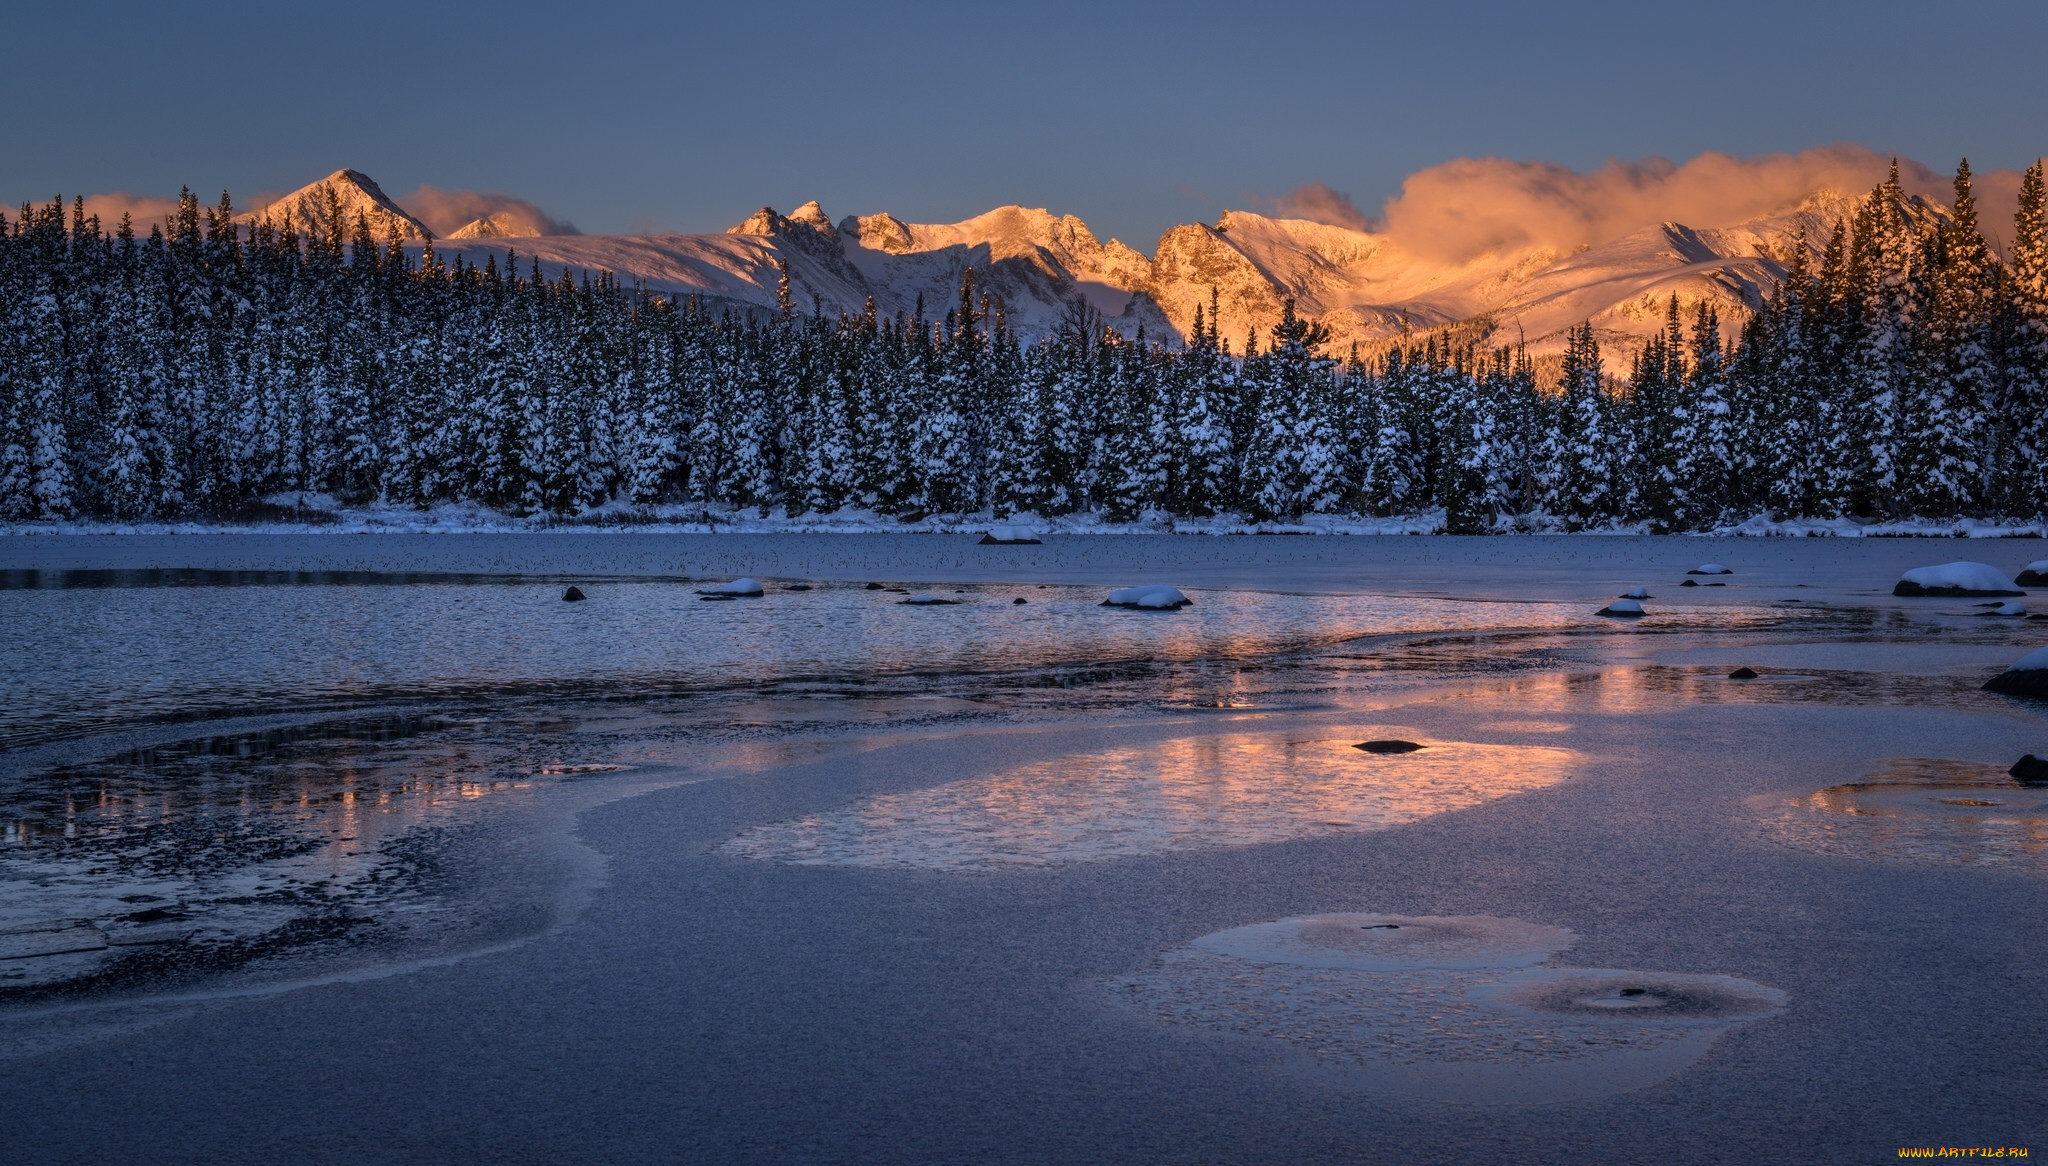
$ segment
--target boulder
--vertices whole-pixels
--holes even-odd
[[[1411,753],[1426,747],[1414,742],[1394,739],[1367,741],[1355,744],[1354,748],[1369,753],[1386,755]]]
[[[2009,775],[2021,784],[2028,786],[2048,786],[2048,759],[2026,754],[2008,770]]]
[[[1696,587],[1700,586],[1697,580],[1691,579],[1686,579],[1679,585],[1683,587]]]
[[[1685,573],[1689,575],[1726,575],[1734,573],[1724,565],[1714,563],[1706,563]]]
[[[1750,667],[1740,667],[1729,674],[1729,679],[1742,680],[1753,680],[1758,678],[1759,674]]]
[[[784,590],[791,592],[806,592],[812,589],[811,585],[804,583],[798,583],[786,586]]]
[[[1017,597],[1013,599],[1013,605],[1025,605],[1028,601],[1023,597]]]
[[[2021,587],[2029,587],[2048,588],[2048,559],[2031,562],[2015,577],[2014,582]]]
[[[2023,592],[2015,582],[1987,564],[1965,561],[1959,561],[1935,566],[1917,568],[1907,571],[1895,586],[1893,595],[1903,597],[1971,597],[2024,596]]]
[[[884,590],[884,584],[877,582],[870,582],[865,585],[865,590],[874,591]]]
[[[2048,646],[2022,657],[2005,671],[1994,677],[1983,686],[1985,690],[2009,695],[2048,698]]]
[[[1102,605],[1129,609],[1148,610],[1175,610],[1192,604],[1192,600],[1177,588],[1161,585],[1154,585],[1119,589],[1112,592]]]
[[[1645,587],[1637,586],[1623,593],[1620,598],[1636,600],[1648,599],[1652,597]]]
[[[910,595],[898,602],[902,605],[922,606],[955,605],[963,602],[955,599],[926,595]]]
[[[566,602],[573,602],[585,600],[586,596],[578,587],[571,585],[565,591],[562,596],[562,600]]]
[[[1640,618],[1646,614],[1640,603],[1632,599],[1618,599],[1595,613],[1601,616],[1613,618]]]

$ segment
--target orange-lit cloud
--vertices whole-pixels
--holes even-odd
[[[480,218],[494,213],[512,216],[534,235],[580,235],[574,224],[553,218],[532,202],[501,193],[446,189],[423,185],[412,193],[394,198],[398,204],[421,221],[438,236],[445,236]]]
[[[1360,211],[1348,195],[1319,182],[1308,182],[1276,200],[1278,212],[1284,217],[1305,219],[1362,231],[1372,229],[1368,217]]]
[[[1488,251],[1543,247],[1564,251],[1604,243],[1660,221],[1674,221],[1698,228],[1722,227],[1790,208],[1821,188],[1859,196],[1884,178],[1891,157],[1854,144],[1839,144],[1785,154],[1740,158],[1706,152],[1679,166],[1660,158],[1629,162],[1613,161],[1583,174],[1555,164],[1491,158],[1459,159],[1412,174],[1383,210],[1382,227],[1409,250],[1459,261]],[[1900,159],[1901,177],[1906,190],[1947,202],[1952,195],[1949,178],[1915,161]],[[1977,179],[1986,227],[1995,227],[2017,186],[2017,176],[1983,175]]]
[[[1679,165],[1658,157],[1632,162],[1613,161],[1583,174],[1557,164],[1493,158],[1461,158],[1417,172],[1404,181],[1401,193],[1387,201],[1377,222],[1368,219],[1347,196],[1320,183],[1310,183],[1275,201],[1280,214],[1356,229],[1384,231],[1413,253],[1457,262],[1488,252],[1543,247],[1565,252],[1603,243],[1666,220],[1698,228],[1724,227],[1794,206],[1818,190],[1831,189],[1857,197],[1884,178],[1891,157],[1855,144],[1837,144],[1798,152],[1743,158],[1708,152]],[[1977,172],[1975,184],[1983,230],[1996,241],[2008,236],[2020,177],[2014,170]],[[1900,159],[1901,179],[1908,193],[1925,195],[1946,204],[1952,199],[1951,177],[1914,160]]]

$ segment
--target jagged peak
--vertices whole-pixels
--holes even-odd
[[[803,224],[817,229],[828,230],[832,229],[832,224],[817,200],[811,200],[798,207],[786,217],[788,221]]]

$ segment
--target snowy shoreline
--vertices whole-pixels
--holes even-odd
[[[821,534],[848,535],[978,534],[1002,527],[1042,535],[1242,535],[1425,536],[1446,533],[1442,510],[1394,516],[1308,515],[1295,522],[1256,522],[1235,513],[1200,519],[1151,512],[1131,522],[1113,522],[1091,513],[1045,518],[1029,513],[998,517],[988,513],[933,515],[912,521],[860,509],[793,515],[762,514],[755,510],[704,506],[604,507],[578,515],[511,516],[476,504],[448,504],[424,510],[405,506],[344,507],[323,495],[268,498],[269,519],[126,522],[0,522],[0,536],[66,535],[489,534]],[[1701,531],[1679,531],[1663,537],[1703,539],[1742,538],[2048,538],[2048,520],[1956,518],[1866,522],[1849,519],[1775,519],[1762,513],[1743,522]],[[1644,523],[1617,523],[1569,531],[1547,515],[1526,516],[1526,527],[1456,537],[1470,538],[1654,536]]]

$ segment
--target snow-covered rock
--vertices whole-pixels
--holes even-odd
[[[2017,575],[2014,581],[2017,585],[2024,587],[2048,587],[2048,559],[2032,561]]]
[[[742,577],[715,587],[700,589],[697,594],[712,596],[743,597],[761,597],[764,593],[763,585],[757,580],[750,577]]]
[[[1038,533],[1034,528],[1018,526],[992,526],[977,545],[1040,545],[1042,540],[1038,537]]]
[[[1102,605],[1107,606],[1149,610],[1174,610],[1192,604],[1192,600],[1177,588],[1161,585],[1153,585],[1119,589],[1112,592]]]
[[[1623,618],[1631,618],[1640,617],[1646,614],[1641,604],[1633,599],[1623,598],[1614,601],[1596,613],[1601,616]]]
[[[1997,617],[2023,617],[2027,615],[2027,609],[2023,604],[2016,602],[2006,602],[1982,613],[1986,616]]]
[[[1637,586],[1623,593],[1621,598],[1635,600],[1639,600],[1652,598],[1646,587],[1641,586]]]
[[[1726,575],[1734,573],[1724,565],[1716,563],[1705,563],[1685,573],[1689,575]]]
[[[2043,647],[2023,656],[2004,671],[1983,686],[1987,690],[2012,695],[2048,698],[2048,647]]]
[[[1940,565],[1913,569],[1906,572],[1893,590],[1895,596],[1917,597],[1925,596],[1964,597],[2019,596],[2024,594],[2017,584],[1990,565],[1967,561],[1958,561]]]

